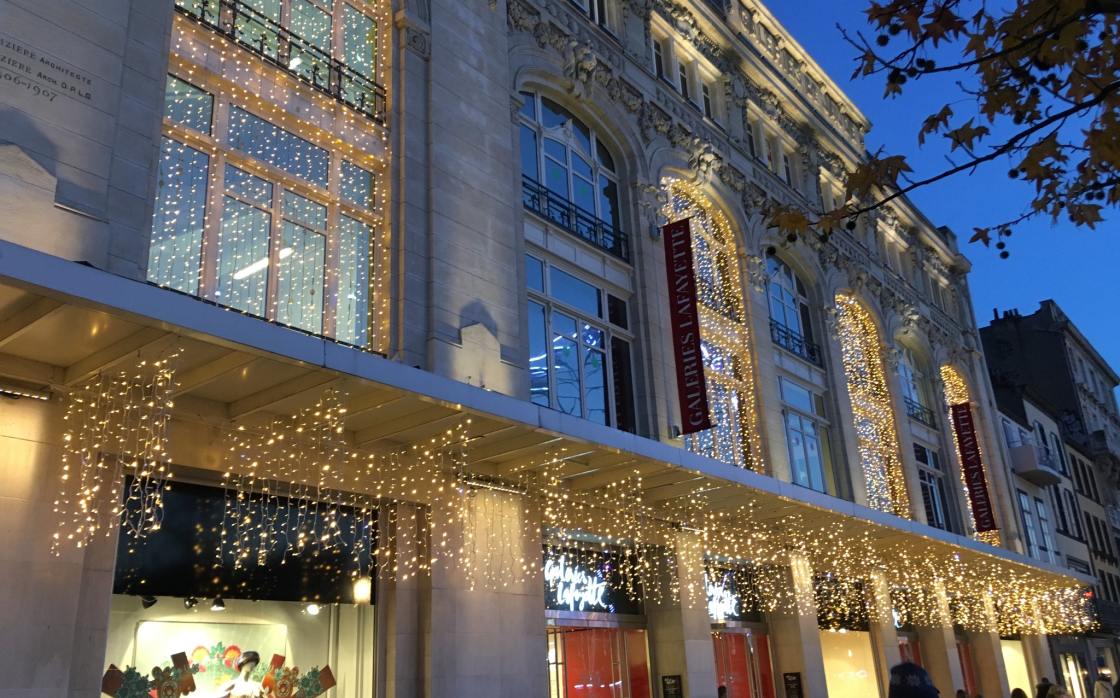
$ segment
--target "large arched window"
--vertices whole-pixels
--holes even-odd
[[[867,486],[869,507],[909,518],[909,498],[901,463],[896,426],[880,352],[880,334],[868,311],[853,297],[838,293],[836,300],[838,329],[846,378],[855,421],[861,463]]]
[[[523,92],[524,105],[521,111],[520,143],[524,206],[597,247],[625,260],[629,259],[628,240],[621,230],[617,173],[614,157],[589,127],[563,107],[544,96]]]
[[[774,257],[770,257],[766,262],[770,279],[769,298],[771,336],[774,343],[817,365],[821,365],[821,354],[819,348],[813,341],[809,304],[805,287],[801,280],[788,265]]]
[[[762,472],[761,446],[757,428],[757,412],[750,343],[741,300],[742,289],[733,234],[727,219],[694,187],[678,180],[666,179],[663,183],[668,202],[666,215],[671,222],[690,217],[697,291],[700,308],[702,349],[712,428],[688,437],[688,445],[691,450],[746,468]]]
[[[929,380],[912,350],[904,345],[899,345],[899,373],[906,410],[909,417],[929,427],[936,429],[937,423],[935,414],[930,408],[930,393]]]

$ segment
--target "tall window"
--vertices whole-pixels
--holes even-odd
[[[1055,562],[1058,551],[1053,539],[1049,517],[1044,501],[1040,498],[1035,497],[1034,501],[1040,532],[1039,544],[1040,554],[1040,558],[1048,562]]]
[[[841,294],[836,297],[838,327],[849,394],[853,408],[860,458],[866,482],[869,506],[909,518],[909,498],[901,463],[897,434],[880,352],[881,343],[879,331],[867,310],[853,297]]]
[[[609,15],[609,11],[611,6],[608,0],[574,0],[579,7],[587,14],[591,21],[609,31],[611,31],[611,19]]]
[[[147,277],[153,283],[205,298],[223,306],[357,346],[369,346],[371,302],[380,252],[374,244],[380,217],[376,209],[374,163],[357,163],[223,99],[216,103],[212,95],[176,77],[168,76],[165,114],[173,123],[163,140]],[[221,133],[211,133],[214,123],[225,123]],[[224,119],[213,119],[216,111],[224,112]]]
[[[700,312],[702,349],[712,428],[688,437],[689,449],[746,468],[762,471],[761,446],[757,428],[757,412],[752,361],[749,351],[750,341],[741,303],[742,293],[734,235],[726,218],[695,188],[679,180],[666,179],[662,182],[668,201],[666,216],[670,221],[691,218],[693,253]]]
[[[772,342],[817,365],[821,365],[821,353],[819,348],[812,340],[812,335],[809,306],[806,290],[801,280],[788,265],[774,257],[767,259],[767,266],[770,279],[769,292],[769,304]]]
[[[783,406],[783,414],[792,481],[796,484],[822,492],[836,494],[838,490],[833,464],[823,397],[814,391],[786,377],[779,377],[779,385]]]
[[[520,93],[525,101],[521,111],[520,142],[524,206],[587,241],[625,260],[630,257],[626,237],[620,230],[620,215],[617,173],[613,156],[588,126],[563,107],[546,97],[530,93]]]
[[[918,467],[919,481],[927,524],[936,528],[952,531],[954,527],[952,523],[950,503],[945,484],[944,473],[938,452],[915,441],[913,447]]]
[[[1035,522],[1031,500],[1025,492],[1017,490],[1020,507],[1021,521],[1024,532],[1024,541],[1026,548],[1026,553],[1029,557],[1033,557],[1037,558],[1039,556],[1038,539],[1038,534],[1035,527]]]
[[[529,290],[530,395],[534,403],[627,431],[634,431],[633,399],[628,311],[626,301],[558,267],[532,256],[526,256],[527,285]]]
[[[909,348],[900,346],[899,372],[904,402],[908,416],[932,428],[937,426],[936,418],[929,406],[928,389],[927,379],[920,369],[915,356]]]

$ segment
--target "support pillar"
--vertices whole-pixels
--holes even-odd
[[[676,534],[675,569],[665,570],[664,575],[676,574],[679,585],[679,592],[676,598],[666,593],[657,601],[647,601],[646,609],[653,674],[650,678],[655,687],[655,695],[660,689],[660,676],[681,675],[683,683],[684,695],[691,698],[707,698],[716,694],[717,684],[710,620],[707,608],[706,582],[702,547],[695,533],[682,531]],[[662,589],[672,588],[664,583],[670,580],[662,580]]]
[[[893,621],[892,605],[889,585],[884,574],[877,572],[872,574],[869,581],[874,607],[873,620],[869,623],[872,645],[876,652],[882,695],[886,696],[891,668],[902,662],[898,642],[897,630]]]
[[[999,634],[996,630],[994,608],[989,598],[984,600],[991,630],[970,632],[968,634],[974,662],[974,670],[981,694],[991,696],[1002,696],[1009,695],[1010,691]]]
[[[792,551],[789,555],[789,565],[787,582],[794,591],[796,609],[791,611],[779,610],[771,613],[769,626],[774,670],[779,682],[784,673],[800,673],[805,698],[827,698],[827,688],[815,597],[813,587],[813,572],[803,553]]]
[[[923,664],[942,696],[954,696],[957,690],[965,689],[964,675],[956,645],[956,638],[952,625],[948,599],[943,582],[934,582],[934,591],[938,600],[939,615],[943,622],[940,626],[933,628],[918,627],[918,632]]]
[[[421,657],[424,650],[423,633],[430,615],[430,581],[413,573],[410,565],[396,563],[417,559],[423,548],[423,537],[428,532],[419,526],[425,517],[422,507],[401,502],[387,508],[387,515],[379,526],[382,550],[388,549],[393,559],[392,569],[377,580],[376,602],[378,643],[387,650],[378,654],[379,695],[383,698],[406,698],[422,695],[426,680],[422,667]]]

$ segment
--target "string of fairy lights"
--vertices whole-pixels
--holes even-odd
[[[748,348],[752,345],[741,300],[743,294],[734,234],[727,218],[696,187],[680,179],[664,178],[661,186],[667,194],[664,216],[669,222],[691,217],[696,290],[699,302],[705,375],[713,428],[687,437],[687,445],[693,451],[758,472],[765,471],[759,434],[753,361]]]
[[[842,353],[842,359],[854,416],[860,458],[867,485],[869,506],[910,519],[909,497],[901,462],[895,420],[880,353],[880,337],[874,321],[866,310],[854,297],[839,293],[836,298],[837,326]]]
[[[355,449],[346,438],[347,395],[331,387],[313,405],[292,416],[277,416],[261,426],[222,426],[221,484],[226,494],[219,555],[224,565],[260,565],[262,551],[309,556],[344,545],[355,551],[355,578],[390,575],[398,579],[430,574],[436,564],[459,571],[474,587],[495,588],[538,582],[544,561],[560,554],[589,561],[609,555],[612,585],[632,598],[651,602],[674,597],[698,604],[711,566],[743,570],[742,596],[760,611],[816,612],[822,624],[858,616],[881,622],[887,608],[895,621],[925,626],[953,622],[968,628],[1010,632],[1081,632],[1094,626],[1091,604],[1085,592],[1031,567],[982,556],[965,562],[952,549],[877,542],[867,523],[836,519],[810,524],[798,514],[764,522],[757,517],[754,503],[722,508],[701,488],[667,501],[647,501],[641,470],[624,468],[611,481],[584,490],[569,486],[572,465],[561,453],[499,479],[471,461],[470,418],[424,441],[386,453]],[[82,547],[93,535],[114,533],[139,538],[155,535],[163,524],[162,497],[176,483],[166,465],[177,352],[118,373],[99,376],[69,394],[56,550],[65,540]],[[790,565],[812,580],[805,590],[790,582]],[[307,524],[292,527],[292,516]],[[292,540],[285,532],[303,532]]]
[[[148,271],[151,282],[206,298],[232,310],[256,315],[357,346],[383,349],[388,319],[383,297],[389,250],[380,183],[388,173],[389,131],[381,125],[269,67],[247,49],[183,16],[176,16],[165,105],[165,129]],[[380,85],[385,84],[389,47],[378,41],[378,29],[388,21],[388,3],[338,3],[325,25],[338,24],[342,36],[333,53],[349,68]],[[330,31],[311,42],[330,53]],[[297,63],[310,57],[293,48],[292,70],[302,75]],[[197,17],[205,7],[180,3]]]
[[[946,364],[941,367],[940,372],[944,401],[950,411],[948,420],[954,443],[957,449],[958,461],[963,463],[963,456],[959,449],[959,440],[955,423],[951,413],[951,406],[971,402],[971,396],[966,380],[954,366]],[[965,494],[964,498],[972,527],[975,531],[976,525],[971,499],[968,495],[968,484],[962,467],[960,474],[962,487]],[[975,532],[974,537],[991,545],[1000,546],[999,531]],[[982,447],[978,442],[977,447],[981,455],[981,461],[984,462]]]

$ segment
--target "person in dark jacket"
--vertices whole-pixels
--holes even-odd
[[[1047,677],[1043,676],[1041,680],[1036,687],[1036,698],[1046,698],[1047,695],[1052,684]]]
[[[933,684],[931,677],[921,666],[910,662],[904,662],[890,669],[890,673],[888,698],[939,698],[939,691]]]

